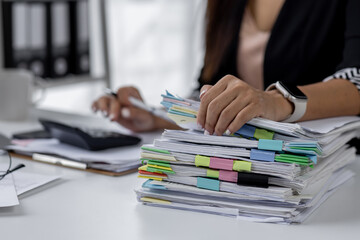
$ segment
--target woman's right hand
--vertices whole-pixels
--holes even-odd
[[[133,87],[123,87],[118,89],[117,93],[117,97],[113,96],[105,95],[94,101],[92,105],[92,109],[94,112],[101,111],[104,117],[108,117],[111,121],[114,121],[131,130],[137,132],[151,131],[156,129],[161,128],[161,119],[152,115],[148,112],[138,108],[134,107],[128,100],[130,96],[131,96],[140,100],[143,101],[142,97],[137,89]]]

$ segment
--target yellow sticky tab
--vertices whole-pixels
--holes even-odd
[[[179,125],[182,124],[188,124],[192,123],[196,124],[197,119],[195,118],[188,117],[180,115],[169,113],[167,113],[167,116],[172,120]]]
[[[274,135],[274,132],[263,129],[259,129],[257,128],[255,129],[254,138],[259,139],[265,139],[272,140]]]
[[[174,158],[176,157],[171,156],[167,156],[159,154],[150,153],[144,152],[141,153],[141,158],[146,158],[158,160],[176,161],[178,161]]]
[[[147,171],[147,165],[142,165],[144,166],[141,166],[137,169],[140,170]]]
[[[144,197],[140,198],[141,201],[153,203],[164,204],[171,204],[171,202],[167,200],[165,200],[149,197]]]
[[[218,179],[219,177],[219,171],[210,169],[208,169],[207,172],[207,177],[215,178]]]
[[[185,107],[174,105],[169,109],[171,109],[187,113],[195,115],[197,115],[197,111],[195,111],[191,109]]]
[[[196,155],[195,158],[195,164],[196,166],[200,166],[209,167],[210,163],[210,157],[198,155]]]
[[[153,180],[162,181],[163,178],[156,177],[150,176],[138,175],[138,178],[152,179]]]
[[[251,167],[252,163],[251,162],[243,161],[233,161],[233,170],[236,171],[240,172],[243,171],[251,172]]]
[[[147,166],[159,169],[167,170],[172,171],[172,168],[170,167],[159,166],[157,165],[147,164]]]

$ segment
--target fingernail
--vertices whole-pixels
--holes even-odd
[[[95,114],[97,110],[95,107],[92,107],[92,110]]]
[[[203,129],[202,125],[198,123],[197,124],[197,128],[200,129],[198,130]]]
[[[130,112],[128,108],[124,108],[121,110],[121,114],[123,118],[129,118],[130,116]]]
[[[229,136],[230,134],[231,136],[231,132],[228,128],[225,132],[225,135]]]
[[[201,91],[199,96],[200,100],[201,98],[205,93],[207,90],[206,89],[202,91]]]
[[[209,131],[205,130],[204,133],[204,135],[210,135]]]
[[[110,120],[114,120],[115,119],[115,115],[113,114],[112,113],[109,117]]]
[[[105,117],[109,116],[107,115],[109,114],[105,111],[102,111],[102,115]]]

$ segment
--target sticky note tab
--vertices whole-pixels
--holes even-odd
[[[235,171],[241,172],[244,171],[251,172],[251,168],[252,164],[251,162],[243,161],[233,161],[233,168],[231,168]]]
[[[283,141],[279,140],[272,140],[264,139],[260,139],[258,143],[258,149],[267,150],[278,151],[282,151],[283,147]]]
[[[310,155],[308,156],[311,161],[315,164],[317,164],[317,156],[315,155]]]
[[[209,167],[210,163],[210,157],[198,155],[196,155],[195,158],[195,164],[196,166],[200,166]]]
[[[231,182],[235,182],[236,183],[238,178],[238,174],[237,172],[222,170],[220,170],[219,173],[219,179],[225,181]]]
[[[144,188],[155,189],[159,189],[166,190],[166,187],[161,185],[151,183],[154,181],[150,180],[148,180],[142,184],[143,189]]]
[[[259,139],[265,139],[272,140],[274,135],[274,132],[263,129],[258,129],[257,127],[254,134],[254,138]]]
[[[211,157],[209,167],[214,169],[218,169],[229,170],[231,171],[233,167],[233,160],[221,158],[213,157]]]
[[[270,162],[274,162],[275,156],[275,152],[262,150],[255,149],[251,149],[250,155],[250,159],[253,160],[265,161]]]
[[[246,125],[244,125],[236,132],[234,133],[240,135],[244,137],[250,138],[254,137],[254,133],[255,135],[256,128],[250,125],[244,124]]]
[[[197,180],[197,187],[200,188],[211,190],[218,191],[220,190],[220,181],[218,180],[206,178],[198,177]]]
[[[207,172],[207,177],[215,178],[218,179],[219,177],[219,171],[210,169],[208,169]]]
[[[140,198],[141,201],[146,202],[161,204],[165,204],[167,205],[171,204],[171,202],[167,200],[153,198],[151,197],[144,197]]]
[[[237,180],[238,185],[245,185],[250,186],[267,188],[269,185],[269,177],[265,175],[260,174],[248,173],[238,173],[238,182]]]

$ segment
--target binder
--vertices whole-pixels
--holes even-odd
[[[29,14],[27,3],[23,2],[12,2],[2,2],[3,26],[3,32],[7,34],[3,34],[4,64],[4,68],[19,68],[28,69],[30,57],[28,37],[26,29],[27,29],[27,22]]]
[[[44,77],[48,77],[49,75],[48,59],[47,52],[48,54],[47,41],[47,29],[49,28],[47,18],[49,5],[50,3],[35,2],[28,4],[29,17],[28,21],[29,43],[29,47],[30,57],[29,64],[28,68],[33,72],[35,76]]]
[[[54,2],[51,4],[50,11],[51,35],[49,41],[51,45],[50,53],[51,57],[50,75],[52,78],[63,77],[69,74],[70,40],[70,32],[69,9],[69,4],[66,2],[60,1],[62,2]]]
[[[88,0],[82,0],[80,1],[73,1],[69,2],[70,14],[70,50],[71,54],[70,61],[70,69],[71,73],[76,74],[88,74],[90,71],[89,46],[89,30],[88,7]]]

